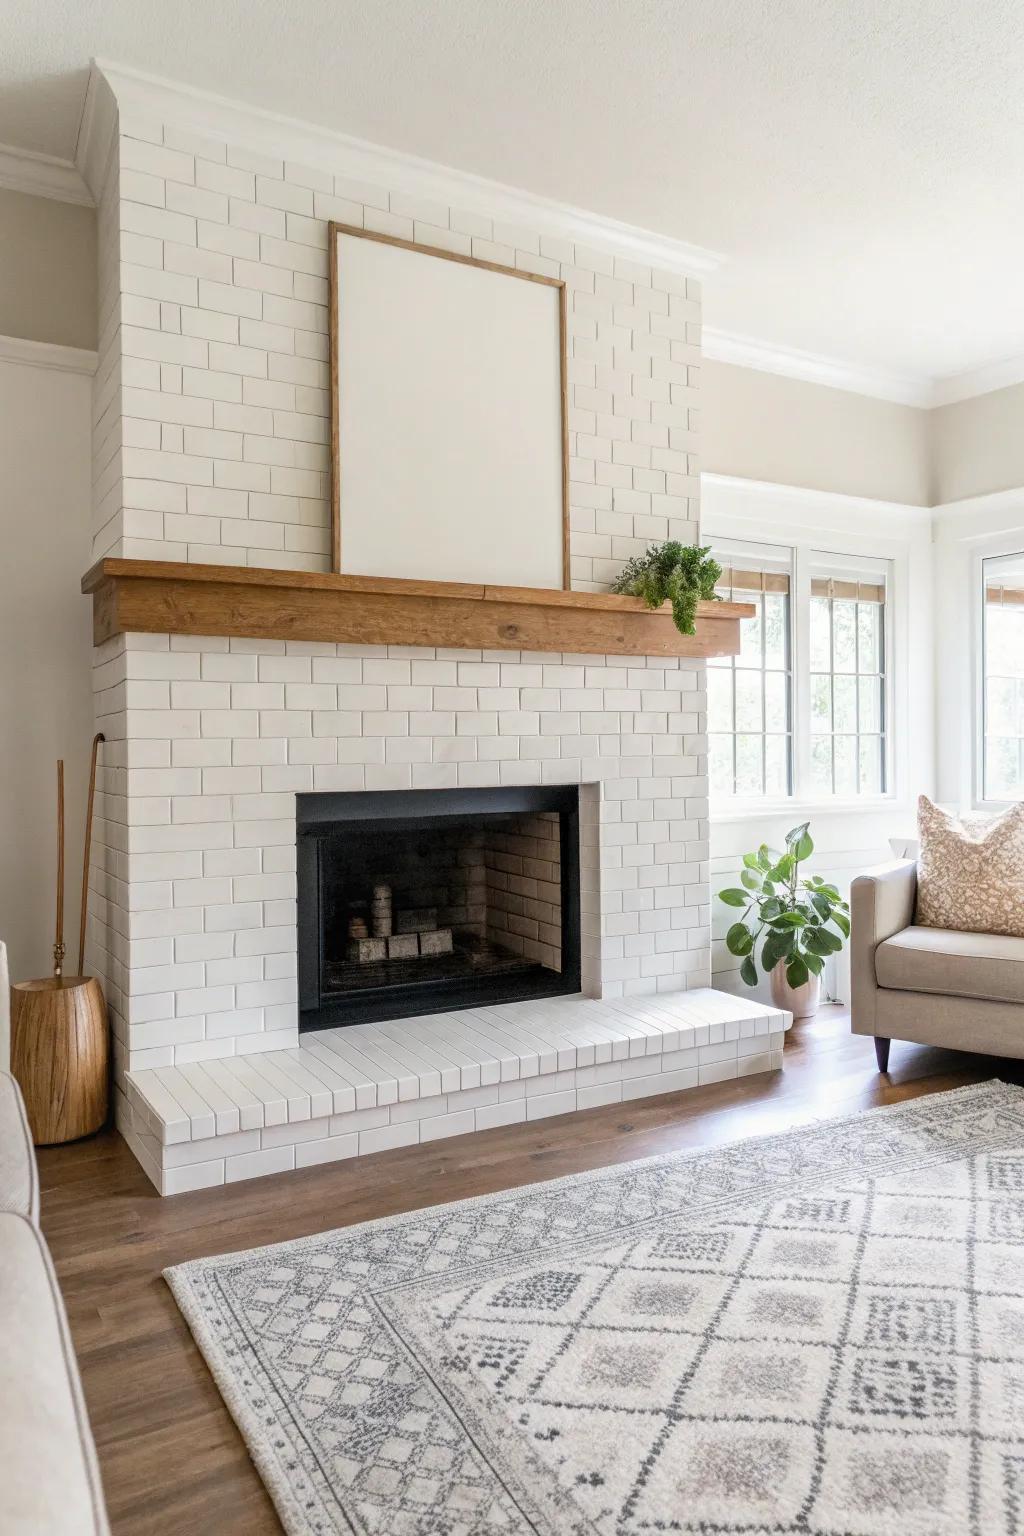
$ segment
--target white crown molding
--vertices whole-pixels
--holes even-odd
[[[1024,355],[994,361],[956,374],[936,379],[933,385],[933,407],[955,403],[987,394],[1024,382]]]
[[[868,396],[928,409],[977,397],[1024,382],[1024,356],[1003,359],[952,375],[935,378],[859,366],[819,354],[770,345],[755,339],[704,325],[702,335],[702,354],[709,359]]]
[[[98,105],[97,74],[106,83],[120,110],[129,108],[151,121],[170,123],[225,142],[371,184],[429,199],[592,246],[609,247],[646,265],[699,277],[716,270],[724,258],[699,246],[453,168],[117,64],[98,59],[93,61],[89,95]],[[96,193],[96,162],[100,157],[94,145],[104,113],[87,103],[78,163],[91,154],[95,164],[86,177]]]
[[[764,543],[766,526],[773,530],[772,542],[782,542],[798,530],[826,534],[832,530],[870,539],[877,552],[884,553],[886,544],[929,538],[932,543],[983,546],[1000,534],[1024,529],[1024,486],[1012,487],[951,502],[925,506],[877,500],[832,492],[701,472],[702,523],[720,537],[746,538]]]
[[[0,144],[0,187],[19,192],[54,200],[91,206],[93,201],[88,188],[72,162]]]
[[[117,115],[117,104],[111,88],[101,71],[92,63],[76,148],[75,161],[81,177],[90,190],[98,206],[101,201],[108,174],[116,135]]]
[[[857,496],[839,492],[767,482],[703,471],[700,477],[703,508],[712,513],[721,512],[758,526],[762,541],[767,518],[772,515],[814,526],[836,527],[890,537],[893,533],[930,528],[936,509],[926,506]]]
[[[796,349],[779,347],[742,335],[704,326],[702,333],[702,353],[710,359],[867,396],[919,407],[929,407],[932,403],[933,382],[927,377],[888,370],[867,368],[837,359]]]
[[[701,472],[702,509],[711,523],[719,516],[750,525],[750,536],[764,541],[764,530],[770,519],[784,518],[814,527],[834,527],[888,537],[895,531],[906,532],[930,527],[935,540],[951,539],[961,542],[975,542],[986,539],[1008,519],[1013,526],[1024,526],[1024,486],[1016,486],[955,501],[927,506],[878,500],[823,490],[779,484],[708,472]]]
[[[90,375],[95,373],[97,365],[97,353],[89,350],[7,336],[0,336],[0,363],[11,363],[58,371]]]
[[[1003,518],[1008,517],[1019,525],[1024,518],[1024,487],[1018,486],[934,506],[932,510],[938,538],[953,538],[959,541],[970,542],[988,537]],[[954,531],[954,525],[967,523],[964,531]]]

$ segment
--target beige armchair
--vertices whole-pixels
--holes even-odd
[[[851,888],[851,995],[853,1032],[873,1036],[879,1070],[887,1071],[891,1039],[900,1039],[1007,1057],[1024,1058],[1024,938],[915,926],[916,862],[911,860],[886,865],[854,878]]]

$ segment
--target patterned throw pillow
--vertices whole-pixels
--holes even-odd
[[[925,926],[1024,937],[1024,803],[1015,805],[998,816],[962,818],[943,810],[922,794],[918,803],[919,852],[916,923]]]

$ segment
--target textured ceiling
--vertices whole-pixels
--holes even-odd
[[[720,251],[729,262],[706,286],[706,319],[716,327],[866,365],[945,375],[1024,350],[1024,11],[1016,0],[535,0],[176,0],[4,0],[0,71],[0,142],[69,158],[74,152],[89,58],[97,55],[598,211]]]

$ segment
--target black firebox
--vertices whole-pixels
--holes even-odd
[[[302,794],[297,797],[298,869],[298,962],[301,1030],[321,1028],[578,992],[581,972],[580,918],[579,791],[576,786],[508,788]]]

